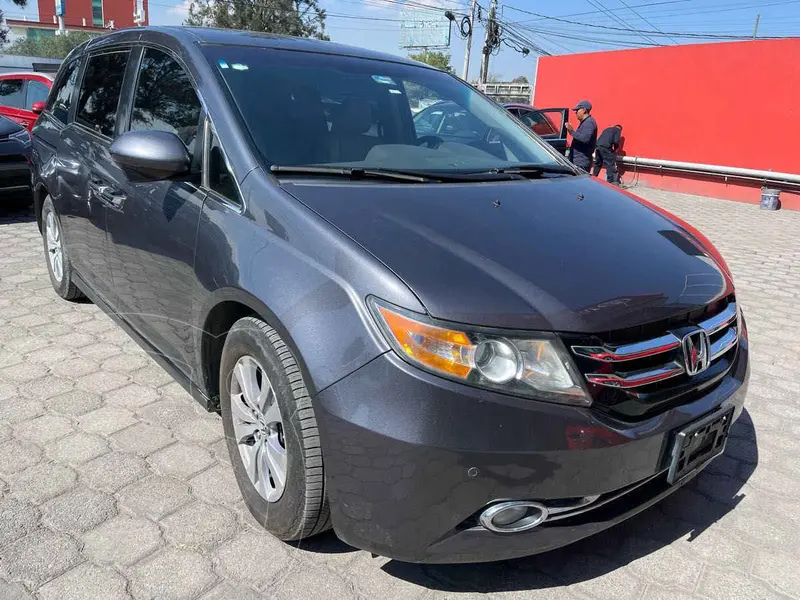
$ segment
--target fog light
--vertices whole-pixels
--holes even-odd
[[[492,531],[500,533],[517,533],[532,529],[544,522],[548,515],[548,509],[542,504],[537,502],[521,501],[512,501],[495,504],[484,510],[479,519],[482,526]]]
[[[499,384],[505,383],[513,379],[518,373],[520,366],[519,354],[512,345],[502,340],[493,339],[481,342],[477,347],[475,353],[475,361],[476,367],[482,376],[494,383]]]

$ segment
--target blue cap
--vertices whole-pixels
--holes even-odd
[[[582,108],[587,109],[585,110],[591,111],[592,107],[592,105],[589,101],[585,100],[581,100],[572,110],[576,111]]]

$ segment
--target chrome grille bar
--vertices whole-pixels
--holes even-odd
[[[605,362],[620,362],[642,358],[670,351],[680,347],[681,341],[671,332],[657,338],[635,343],[617,346],[573,346],[572,350],[578,355]]]
[[[738,332],[736,327],[730,327],[720,338],[711,344],[710,355],[710,362],[714,361],[733,348],[738,343]]]
[[[683,366],[676,362],[670,362],[670,363],[650,369],[646,369],[627,373],[594,373],[586,374],[586,377],[589,382],[594,384],[625,389],[656,383],[683,374],[685,371]]]
[[[710,336],[729,325],[736,320],[737,314],[737,307],[735,302],[731,302],[725,309],[716,315],[706,320],[699,323],[699,327],[705,330]]]
[[[579,356],[606,363],[617,363],[650,357],[680,349],[682,342],[678,334],[667,332],[656,338],[622,345],[572,346],[572,351]],[[590,373],[585,374],[588,381],[593,384],[624,389],[638,387],[658,382],[687,373],[682,360],[673,356],[663,365],[628,372]],[[709,337],[720,336],[709,346],[709,363],[713,362],[735,347],[738,342],[737,307],[735,302],[731,302],[719,313],[699,323],[696,328],[704,330]]]

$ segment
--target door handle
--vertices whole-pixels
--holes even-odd
[[[126,198],[126,195],[117,191],[110,185],[101,184],[96,187],[97,193],[101,200],[114,207],[115,208],[119,208]]]

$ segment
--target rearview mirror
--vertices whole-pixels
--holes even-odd
[[[138,130],[125,133],[115,140],[110,147],[110,153],[113,159],[126,171],[134,174],[138,180],[153,181],[163,180],[188,173],[190,164],[190,157],[185,145],[178,136],[171,132],[151,130]]]
[[[46,103],[43,101],[37,101],[32,103],[31,107],[31,111],[36,114],[38,114],[42,113],[45,109]]]

